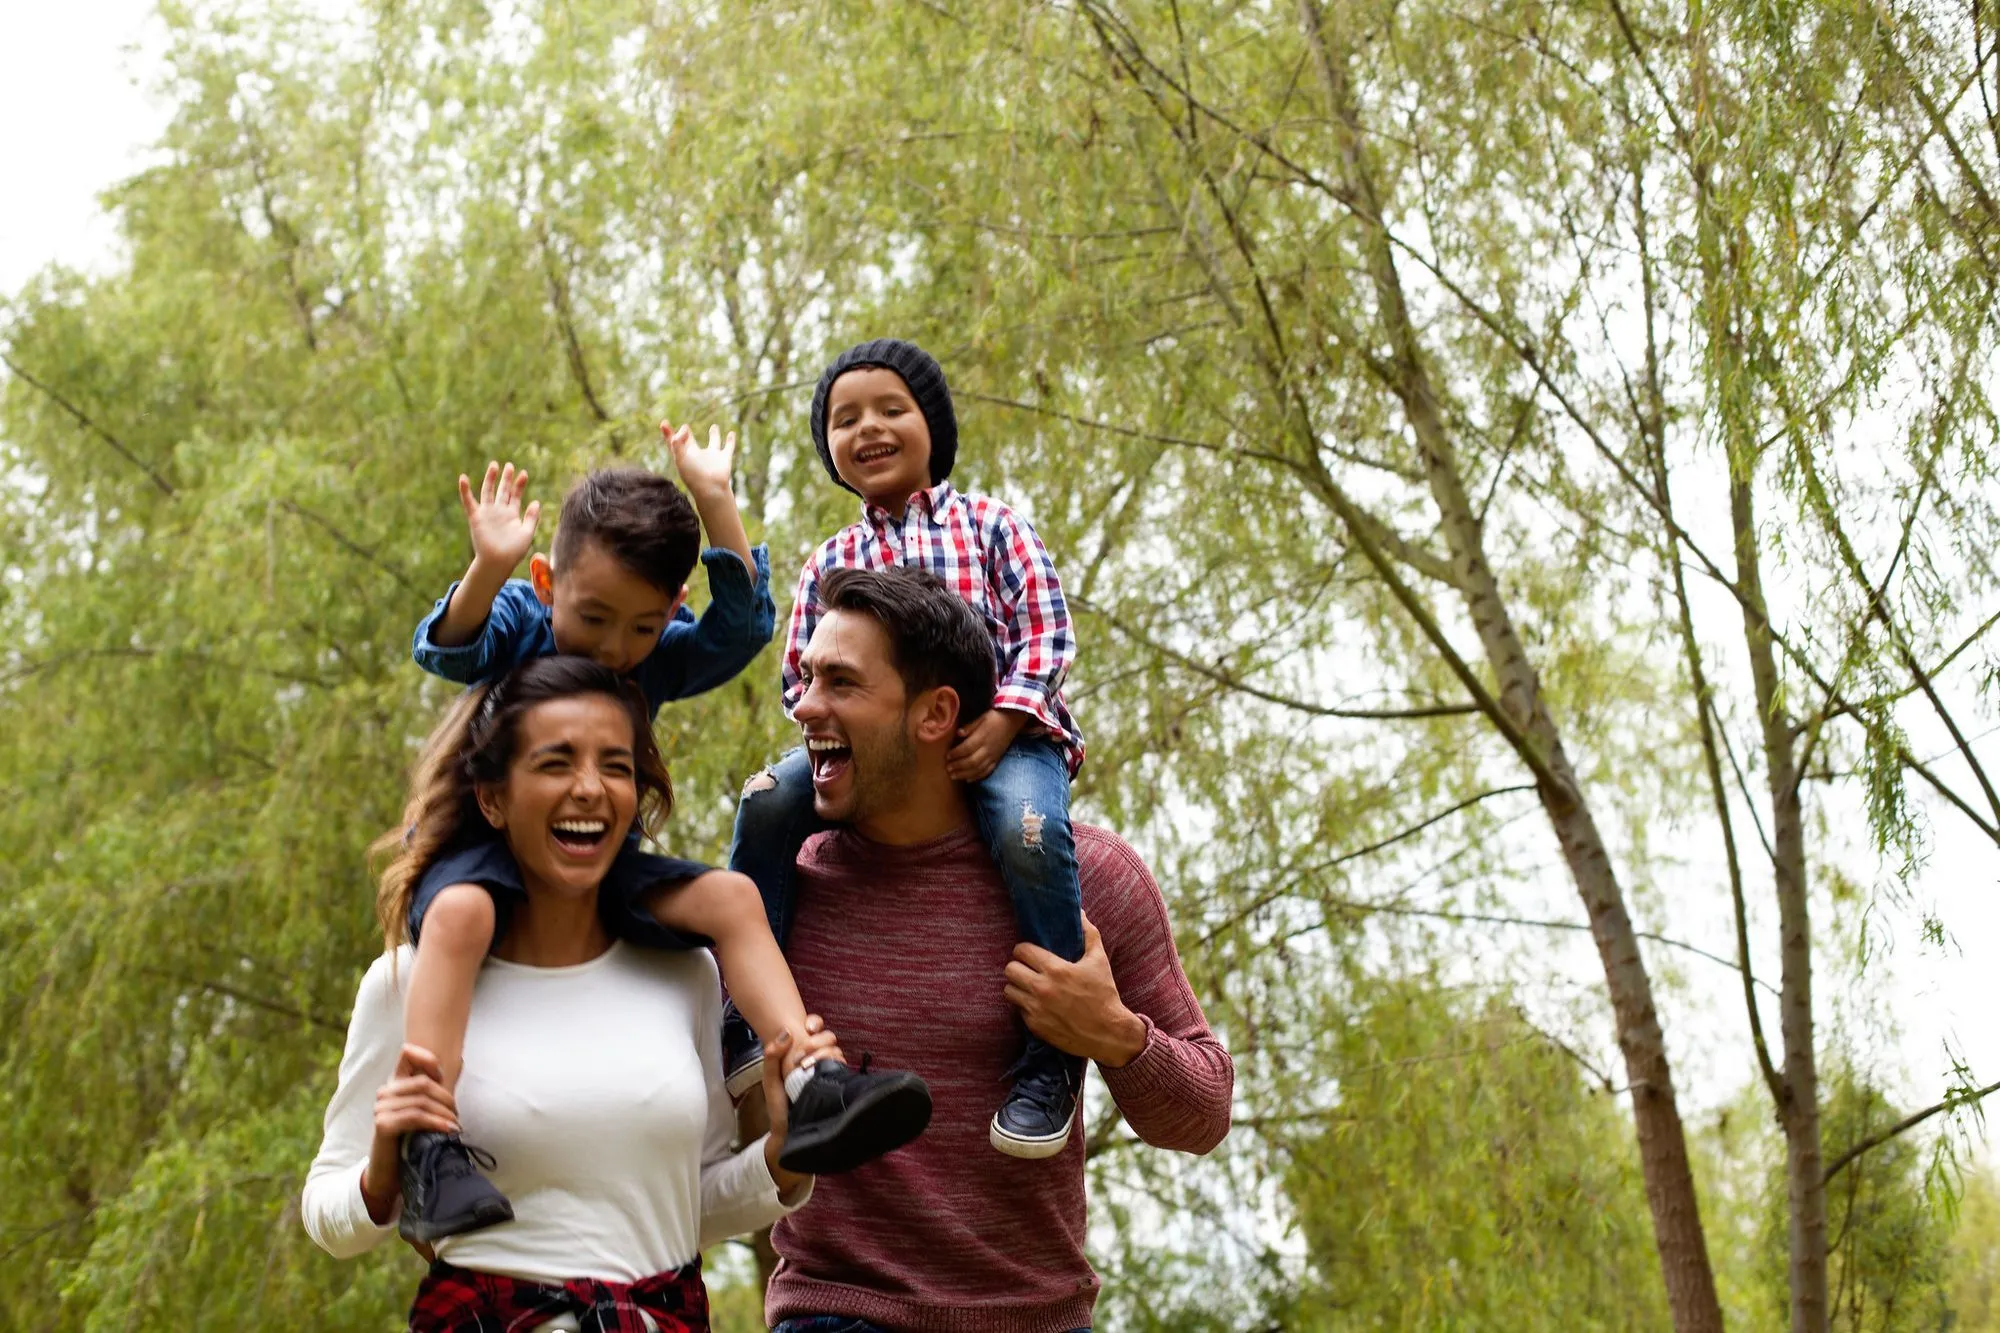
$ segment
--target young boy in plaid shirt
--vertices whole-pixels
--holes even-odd
[[[998,679],[995,706],[964,729],[950,756],[950,777],[965,784],[981,833],[1007,885],[1022,938],[1075,963],[1084,949],[1077,866],[1069,816],[1069,783],[1083,760],[1083,741],[1060,693],[1077,647],[1057,571],[1028,521],[997,499],[956,491],[949,482],[958,432],[948,387],[939,363],[911,342],[884,338],[850,347],[826,367],[811,402],[811,430],[820,459],[835,482],[864,499],[863,517],[825,542],[806,565],[798,585],[781,675],[788,714],[803,694],[799,660],[821,616],[819,581],[833,569],[904,565],[928,570],[981,613],[993,636]],[[805,840],[830,826],[815,813],[815,796],[850,779],[849,752],[829,738],[793,752],[745,785],[729,865],[756,881],[780,946],[789,934],[794,863]],[[1010,1093],[992,1120],[989,1137],[996,1150],[1021,1158],[1049,1158],[1064,1148],[1074,1119],[1085,1062],[1029,1035]],[[731,1091],[746,1088],[760,1076],[761,1049],[747,1024],[738,1018],[725,1022],[724,1059]]]

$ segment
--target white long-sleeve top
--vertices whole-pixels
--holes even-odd
[[[539,968],[488,958],[476,982],[456,1098],[464,1138],[497,1159],[489,1176],[514,1204],[514,1221],[437,1243],[439,1257],[459,1267],[545,1282],[584,1277],[626,1282],[681,1267],[709,1244],[765,1226],[806,1201],[782,1202],[765,1160],[763,1139],[730,1153],[733,1119],[720,1070],[718,972],[708,951],[664,952],[613,944],[605,954],[578,966]],[[395,958],[379,957],[361,981],[320,1149],[302,1191],[302,1219],[311,1238],[337,1258],[360,1255],[394,1229],[371,1221],[359,1187],[372,1140],[375,1093],[393,1073],[404,1036],[403,995],[414,956],[407,946]]]

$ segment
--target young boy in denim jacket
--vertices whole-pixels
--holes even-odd
[[[799,660],[820,617],[819,582],[832,569],[905,565],[929,570],[982,614],[993,635],[999,681],[993,708],[964,729],[951,757],[950,777],[965,783],[978,826],[1009,890],[1022,938],[1074,963],[1084,953],[1080,896],[1069,814],[1069,783],[1083,759],[1083,741],[1059,693],[1077,646],[1054,563],[1030,524],[990,496],[958,493],[948,482],[958,431],[949,391],[939,363],[911,342],[883,338],[849,348],[828,365],[811,400],[811,431],[822,462],[834,482],[864,498],[863,516],[822,544],[801,573],[781,676],[788,712],[802,695]],[[747,784],[738,811],[729,865],[756,881],[780,946],[789,934],[794,862],[805,839],[829,826],[814,813],[815,790],[843,779],[846,756],[832,744],[794,751]],[[1084,1062],[1029,1034],[1010,1094],[992,1119],[988,1139],[998,1151],[1022,1158],[1053,1157],[1067,1142],[1080,1093]],[[747,1087],[760,1076],[762,1056],[749,1015],[725,1019],[725,1067],[731,1088]]]
[[[701,447],[688,428],[662,428],[694,505],[666,478],[632,467],[592,472],[565,496],[551,558],[534,555],[528,581],[509,577],[532,544],[540,503],[520,507],[528,476],[490,463],[477,497],[463,475],[458,486],[475,552],[471,566],[414,632],[414,660],[427,671],[467,685],[495,679],[528,657],[561,653],[588,656],[633,679],[655,715],[663,703],[711,689],[738,674],[771,638],[774,622],[766,549],[749,545],[729,484],[735,438]],[[655,948],[711,947],[742,1011],[803,1039],[807,1014],[751,883],[740,874],[640,851],[635,838],[621,850],[601,889],[600,908],[612,935]],[[417,947],[406,1008],[406,1041],[432,1051],[455,1084],[476,976],[525,888],[501,837],[483,830],[430,865],[411,905],[409,932]],[[920,1078],[893,1070],[856,1073],[837,1061],[820,1060],[790,1071],[785,1085],[793,1103],[784,1167],[811,1175],[851,1169],[913,1139],[929,1120],[929,1095]],[[478,1152],[452,1135],[423,1133],[406,1136],[402,1234],[423,1242],[512,1219],[512,1206],[475,1167]],[[716,546],[700,554],[710,578],[711,605],[698,620],[682,605],[704,527]],[[582,850],[608,832],[579,826],[556,831]]]

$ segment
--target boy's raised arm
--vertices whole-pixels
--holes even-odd
[[[531,548],[540,513],[539,500],[520,507],[529,474],[516,471],[512,464],[489,463],[477,499],[465,474],[458,478],[459,497],[467,518],[474,554],[467,571],[450,597],[443,613],[430,623],[429,638],[437,647],[460,647],[475,641],[486,623],[497,595]]]
[[[661,422],[661,430],[667,441],[678,473],[697,512],[709,545],[731,551],[741,559],[745,570],[754,573],[752,549],[733,494],[732,471],[737,436],[731,431],[724,440],[720,427],[711,426],[708,446],[697,445],[692,427],[685,424],[673,430],[667,422]]]

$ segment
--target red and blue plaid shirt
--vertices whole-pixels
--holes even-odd
[[[1026,713],[1062,752],[1073,777],[1083,761],[1083,740],[1061,696],[1061,686],[1076,656],[1076,639],[1053,560],[1030,524],[1005,504],[983,495],[958,493],[947,480],[913,495],[900,518],[869,502],[861,520],[843,529],[819,547],[802,572],[793,606],[782,670],[784,704],[789,714],[804,693],[799,661],[824,611],[819,596],[821,579],[836,568],[880,569],[898,565],[930,571],[981,614],[994,640],[998,678],[995,706]]]
[[[460,1268],[439,1260],[421,1283],[410,1313],[410,1333],[526,1333],[565,1313],[576,1315],[582,1333],[708,1333],[710,1326],[706,1295],[698,1258],[681,1268],[628,1283],[596,1279],[575,1279],[556,1285]]]

